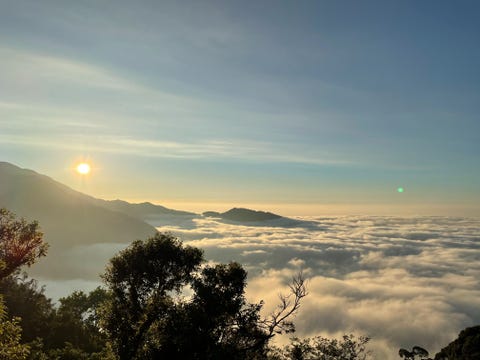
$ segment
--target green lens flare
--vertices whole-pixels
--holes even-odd
[[[402,187],[400,187],[397,189],[398,193],[403,193],[404,192],[404,188]]]

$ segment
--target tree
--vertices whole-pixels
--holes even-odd
[[[39,231],[37,222],[27,223],[25,219],[17,220],[14,214],[1,207],[0,212],[0,280],[2,280],[16,271],[23,265],[31,266],[37,258],[46,255],[47,244],[42,241],[43,234]],[[14,317],[11,321],[7,319],[8,314],[3,302],[3,297],[0,295],[0,359],[5,359],[16,360],[25,359],[29,355],[30,351],[28,346],[20,343],[22,333],[22,329],[19,324],[20,318]]]
[[[305,284],[305,280],[301,271],[298,275],[293,277],[290,286],[289,284],[290,293],[287,295],[279,294],[280,303],[274,311],[266,318],[262,320],[262,326],[267,333],[269,338],[272,338],[275,334],[290,333],[295,332],[295,326],[289,319],[297,312],[300,307],[301,299],[308,295]]]
[[[0,281],[0,292],[3,296],[5,302],[7,314],[11,317],[17,317],[22,319],[21,323],[22,329],[22,340],[27,343],[39,338],[50,339],[52,331],[55,314],[55,310],[51,301],[44,294],[44,289],[38,286],[37,282],[24,275],[12,275],[7,277]]]
[[[411,351],[407,350],[403,348],[399,349],[399,355],[400,357],[405,359],[406,360],[415,360],[418,355],[418,360],[430,360],[432,359],[428,358],[429,354],[427,350],[419,346],[414,346]]]
[[[81,291],[75,291],[70,296],[59,299],[60,305],[56,313],[52,334],[50,341],[52,347],[61,348],[68,343],[70,348],[74,348],[89,354],[100,352],[106,345],[106,337],[99,327],[99,313],[101,308],[108,298],[108,294],[106,290],[99,287],[87,294]]]
[[[121,360],[139,358],[140,348],[150,348],[155,347],[155,343],[147,342],[152,331],[162,327],[164,317],[174,306],[172,295],[179,294],[182,289],[192,278],[194,271],[198,269],[203,260],[201,250],[191,247],[184,247],[179,240],[170,235],[158,234],[144,242],[139,240],[135,241],[118,255],[112,258],[105,274],[104,279],[111,293],[111,298],[104,313],[103,324],[112,342],[113,349]]]
[[[0,360],[25,360],[30,353],[28,345],[21,344],[21,328],[19,325],[19,319],[15,318],[11,321],[7,319],[7,314],[1,296],[0,297]]]
[[[469,327],[461,331],[457,339],[453,341],[445,347],[441,349],[441,351],[435,355],[435,360],[469,360],[480,359],[480,326],[472,326],[474,327]]]
[[[292,337],[291,344],[282,349],[278,349],[272,353],[272,358],[279,360],[364,360],[369,359],[371,354],[366,348],[366,344],[370,341],[370,337],[362,336],[357,338],[352,334],[344,335],[342,339],[330,339],[318,336],[317,337],[301,339]]]
[[[288,320],[299,308],[301,298],[306,295],[304,280],[301,276],[292,285],[292,296],[282,296],[283,301],[280,307],[267,318],[261,318],[260,313],[263,304],[250,304],[245,300],[246,271],[237,263],[210,265],[201,265],[204,261],[201,250],[184,245],[172,235],[159,233],[145,241],[137,241],[112,259],[103,278],[112,294],[103,314],[102,326],[108,334],[114,350],[120,360],[129,359],[181,358],[188,359],[266,359],[268,341],[277,333],[291,331],[295,328]]]
[[[23,265],[31,266],[39,257],[45,256],[47,251],[48,245],[43,240],[43,234],[39,231],[38,222],[34,221],[29,223],[24,219],[17,220],[14,214],[1,207],[0,212],[0,279],[4,278],[11,274]]]
[[[24,275],[12,275],[0,281],[0,290],[7,306],[5,310],[9,317],[21,319],[21,329],[22,341],[27,343],[31,349],[28,359],[34,360],[55,359],[106,359],[108,354],[105,334],[101,332],[98,326],[98,313],[100,308],[108,295],[104,289],[98,288],[87,294],[77,291],[70,295],[59,300],[60,306],[56,309],[49,298],[44,295],[43,288],[38,286],[36,281],[28,278]]]
[[[194,293],[191,300],[179,303],[172,312],[166,316],[167,322],[157,337],[164,339],[162,348],[151,353],[145,358],[158,358],[162,356],[166,358],[211,359],[250,359],[263,358],[266,353],[266,346],[270,338],[269,333],[264,330],[259,313],[261,304],[248,304],[244,295],[247,273],[238,263],[230,263],[204,267],[199,275],[194,278],[191,286]]]

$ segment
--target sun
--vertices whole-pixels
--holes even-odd
[[[87,163],[81,163],[77,165],[76,170],[79,174],[84,175],[85,175],[89,174],[91,170],[91,166]]]

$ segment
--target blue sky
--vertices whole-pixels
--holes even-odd
[[[178,207],[185,203],[248,204],[254,205],[297,204],[296,211],[303,206],[332,205],[378,206],[415,214],[421,205],[435,213],[440,207],[479,216],[480,185],[480,69],[479,25],[480,5],[475,1],[181,1],[0,1],[0,159],[39,171],[93,196],[141,201],[148,200]],[[70,170],[81,158],[90,161],[95,170],[84,180]],[[395,190],[401,185],[406,189],[401,195]]]

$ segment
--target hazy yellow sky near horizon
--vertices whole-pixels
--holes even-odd
[[[469,206],[465,206],[465,204],[412,204],[405,205],[377,204],[340,204],[336,203],[326,204],[302,203],[288,203],[224,202],[191,202],[164,200],[128,199],[127,201],[134,203],[138,203],[147,201],[173,209],[180,210],[189,211],[200,214],[206,211],[214,211],[223,212],[235,207],[239,207],[271,212],[284,216],[294,216],[304,217],[327,216],[367,215],[388,216],[453,216],[480,217],[480,206],[473,205]]]
[[[115,166],[117,173],[113,175],[113,170],[109,168],[109,164],[103,164],[92,160],[88,160],[92,166],[91,173],[87,176],[80,174],[71,167],[67,167],[62,171],[55,173],[53,178],[70,186],[76,190],[92,196],[108,200],[114,200],[118,199],[134,203],[150,202],[159,205],[178,210],[189,211],[200,214],[206,211],[226,211],[234,207],[240,207],[272,212],[285,216],[332,216],[355,215],[400,216],[457,216],[480,217],[480,205],[473,202],[456,202],[451,199],[447,202],[431,197],[425,203],[418,195],[419,189],[402,188],[400,192],[398,187],[384,185],[382,191],[386,194],[381,198],[372,197],[370,201],[366,201],[361,189],[350,189],[339,195],[338,188],[329,195],[327,188],[324,202],[314,198],[309,200],[304,198],[299,201],[273,201],[269,195],[263,197],[261,191],[238,188],[237,192],[219,187],[216,192],[204,194],[200,191],[196,194],[197,189],[185,187],[182,183],[178,184],[178,191],[172,192],[170,186],[167,190],[159,184],[171,183],[167,176],[162,179],[153,179],[126,172],[121,174],[121,167]],[[159,186],[155,187],[153,182],[157,182]]]

